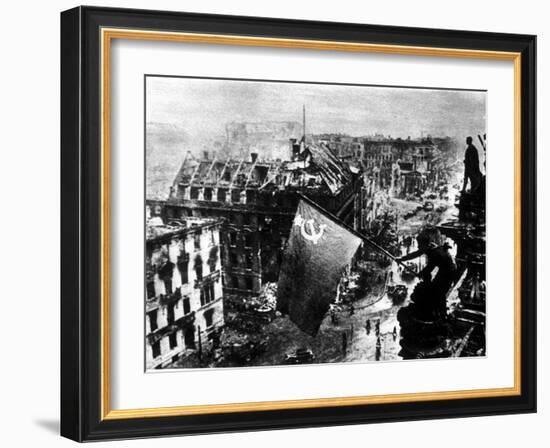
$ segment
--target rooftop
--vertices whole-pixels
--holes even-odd
[[[164,224],[160,217],[153,217],[148,220],[146,226],[146,236],[147,242],[151,242],[195,232],[197,230],[206,228],[212,226],[218,225],[221,221],[216,219],[206,218],[197,218],[191,217],[175,220],[171,220],[168,224]]]
[[[325,188],[330,194],[335,194],[352,179],[352,173],[347,164],[338,159],[328,146],[321,144],[312,144],[306,145],[290,141],[294,144],[295,152],[288,160],[262,160],[254,152],[247,160],[223,159],[217,156],[212,159],[197,159],[188,152],[174,181],[174,185],[176,192],[178,185],[190,185],[194,187],[213,187],[247,189],[262,189],[296,187],[307,190]]]

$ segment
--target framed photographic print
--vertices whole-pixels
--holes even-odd
[[[61,13],[62,325],[61,434],[79,441],[530,412],[536,411],[536,321],[535,36],[88,7],[80,7]]]

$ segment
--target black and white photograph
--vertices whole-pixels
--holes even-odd
[[[272,366],[324,363],[371,362],[486,356],[485,187],[487,142],[486,123],[486,91],[395,86],[355,85],[146,75],[145,80],[146,226],[145,370],[164,369]]]

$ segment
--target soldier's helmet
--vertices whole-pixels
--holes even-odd
[[[418,243],[418,248],[421,250],[426,250],[433,249],[440,246],[444,243],[444,239],[439,230],[435,227],[431,225],[428,225],[423,227],[419,233],[416,238]]]

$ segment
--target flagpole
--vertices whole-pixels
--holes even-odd
[[[401,261],[395,256],[385,249],[367,237],[350,227],[339,218],[316,203],[305,195],[301,193],[297,193],[300,198],[301,199],[308,204],[323,213],[329,216],[333,220],[350,232],[365,242],[386,255],[399,264],[403,266],[405,270],[414,275],[418,277],[418,273],[409,268],[405,263]]]

